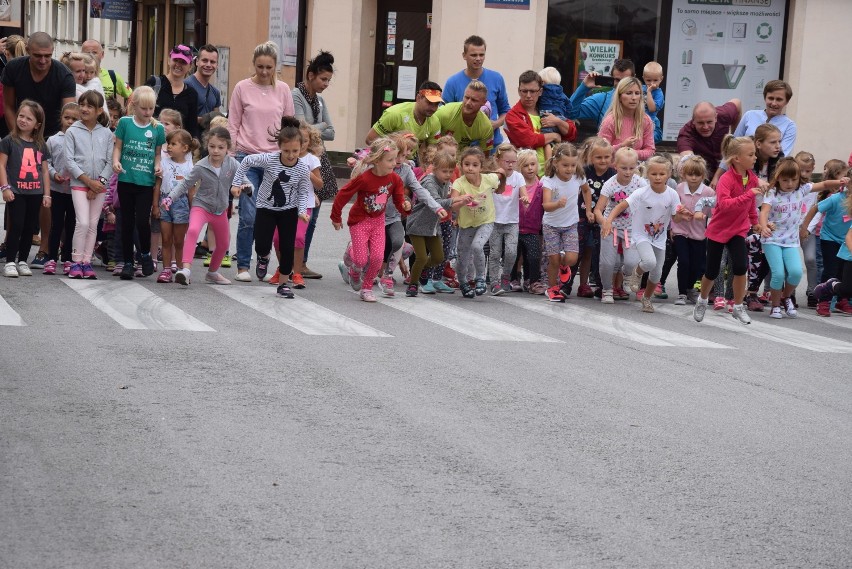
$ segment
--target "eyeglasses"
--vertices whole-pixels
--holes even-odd
[[[524,89],[519,89],[519,93],[522,95],[533,95],[541,92],[541,89],[534,90]]]

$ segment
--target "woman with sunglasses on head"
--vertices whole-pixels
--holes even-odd
[[[199,139],[199,129],[197,119],[198,100],[196,91],[190,87],[186,86],[184,82],[191,69],[191,65],[193,58],[190,48],[184,45],[176,45],[169,53],[168,73],[164,75],[151,76],[145,84],[153,88],[157,96],[155,111],[155,117],[159,117],[160,111],[166,108],[174,109],[181,114],[184,127],[194,138]]]

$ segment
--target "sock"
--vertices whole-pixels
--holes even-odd
[[[733,308],[736,310],[743,310],[743,304],[735,304]]]

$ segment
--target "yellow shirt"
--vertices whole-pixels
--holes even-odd
[[[500,186],[498,174],[482,174],[480,186],[475,186],[470,183],[465,176],[458,178],[453,184],[453,189],[458,191],[460,196],[469,195],[474,196],[476,205],[462,205],[458,215],[459,228],[468,228],[477,227],[495,221],[495,209],[493,201],[493,191]]]

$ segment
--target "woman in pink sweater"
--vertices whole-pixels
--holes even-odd
[[[277,45],[273,42],[267,42],[256,47],[253,55],[254,75],[237,83],[231,95],[228,111],[228,128],[235,147],[235,158],[241,162],[246,155],[278,151],[276,144],[270,141],[270,128],[280,124],[282,116],[293,116],[295,112],[293,100],[289,85],[277,79]],[[264,170],[252,168],[247,173],[248,180],[255,188],[254,192],[241,194],[239,200],[239,220],[237,236],[238,273],[235,280],[246,282],[251,281],[249,270],[251,260],[254,229],[256,192],[260,187]]]
[[[598,135],[609,141],[616,151],[623,146],[632,147],[637,153],[640,160],[645,161],[655,153],[654,132],[654,126],[649,116],[645,113],[641,83],[636,77],[625,77],[618,84],[611,105],[601,123]]]

